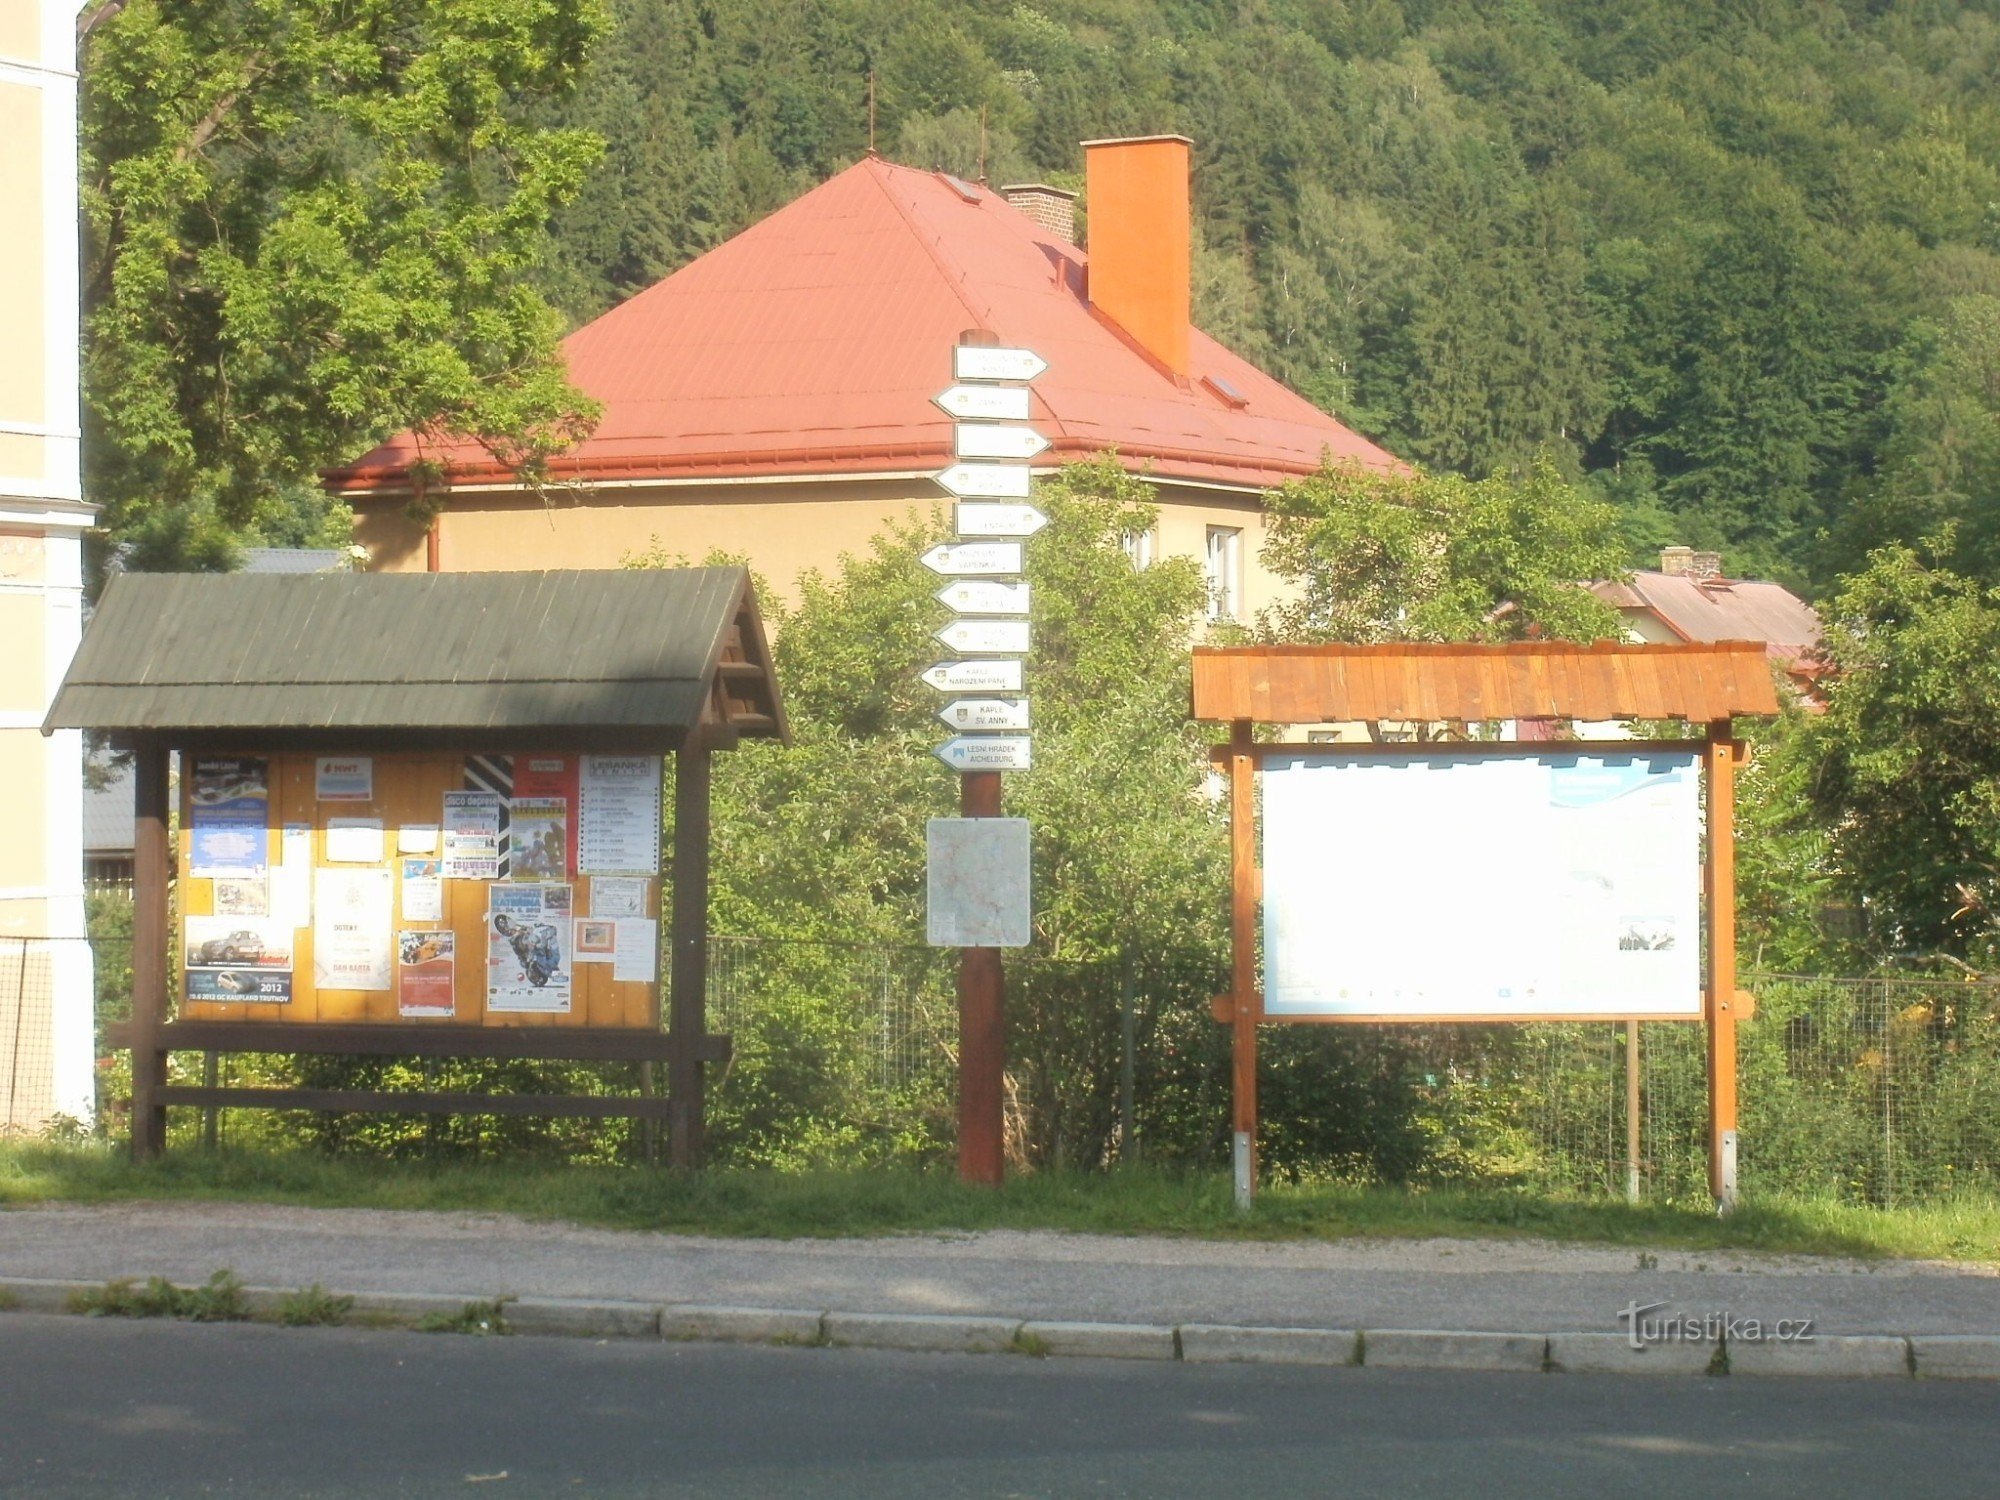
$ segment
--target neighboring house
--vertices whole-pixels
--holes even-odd
[[[81,839],[81,736],[73,731],[44,737],[39,729],[80,637],[82,602],[81,538],[95,514],[81,499],[80,472],[75,5],[64,0],[0,0],[0,207],[8,229],[0,238],[0,643],[0,785],[6,788],[5,836],[0,838],[0,1131],[37,1129],[59,1114],[87,1120],[93,1108],[92,964],[84,927]]]
[[[1085,143],[1090,255],[1070,241],[1070,195],[1041,185],[996,190],[869,157],[571,335],[564,346],[572,381],[604,406],[594,434],[554,462],[551,494],[531,493],[479,446],[402,435],[326,478],[356,509],[356,535],[375,569],[436,571],[613,566],[655,546],[698,563],[713,550],[743,556],[788,599],[806,568],[830,569],[882,529],[949,500],[931,476],[953,463],[953,422],[932,400],[952,384],[952,349],[969,330],[1040,353],[1050,368],[1034,382],[1033,423],[1054,445],[1035,462],[1048,466],[1113,450],[1127,469],[1150,477],[1161,513],[1155,534],[1129,540],[1135,559],[1192,557],[1209,575],[1212,617],[1247,620],[1276,596],[1276,583],[1260,566],[1266,491],[1334,459],[1390,470],[1400,462],[1190,325],[1190,143],[1179,136]],[[407,515],[418,462],[443,464],[450,487],[429,527]]]
[[[1821,638],[1820,622],[1813,608],[1776,582],[1724,578],[1719,554],[1671,546],[1662,550],[1660,571],[1635,573],[1628,582],[1600,582],[1589,585],[1595,594],[1618,609],[1631,639],[1644,642],[1748,640],[1764,642],[1767,656],[1808,706],[1819,703],[1818,680],[1824,668],[1815,655]]]

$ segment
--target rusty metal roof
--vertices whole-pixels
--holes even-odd
[[[521,733],[559,735],[589,749],[589,732],[674,743],[695,725],[730,726],[742,735],[785,737],[785,721],[747,570],[727,568],[439,574],[121,574],[110,579],[43,727],[168,737],[254,730],[260,743],[273,735],[392,733],[397,745],[460,744],[475,736],[497,746]]]
[[[1701,723],[1737,715],[1775,715],[1778,705],[1762,642],[1729,641],[1693,644],[1564,643],[1328,645],[1195,649],[1193,656],[1193,716],[1200,720],[1290,724],[1388,720],[1395,721],[1672,718]]]
[[[1625,582],[1597,582],[1589,586],[1598,597],[1622,610],[1649,612],[1680,638],[1687,641],[1756,640],[1764,643],[1770,658],[1788,667],[1816,650],[1821,638],[1821,625],[1813,608],[1776,582],[1704,578],[1640,571]]]

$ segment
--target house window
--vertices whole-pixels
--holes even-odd
[[[1211,526],[1207,530],[1206,564],[1205,569],[1208,594],[1208,616],[1211,621],[1238,621],[1241,617],[1242,573],[1241,528]]]
[[[1122,549],[1136,570],[1144,570],[1152,565],[1155,553],[1156,530],[1151,528],[1141,531],[1129,531],[1122,534],[1121,541]]]

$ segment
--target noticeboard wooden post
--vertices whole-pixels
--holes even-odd
[[[1706,1024],[1711,1188],[1721,1209],[1736,1202],[1737,1098],[1735,1026],[1744,1004],[1736,988],[1733,784],[1745,748],[1733,732],[1735,716],[1774,714],[1778,703],[1760,643],[1693,645],[1531,643],[1503,645],[1403,645],[1196,649],[1192,716],[1231,725],[1231,739],[1210,752],[1229,777],[1232,861],[1232,989],[1215,1001],[1215,1017],[1232,1028],[1234,1157],[1237,1201],[1247,1207],[1256,1183],[1256,1027],[1275,1021],[1451,1021],[1700,1019]],[[1706,852],[1699,878],[1706,931],[1706,971],[1685,970],[1702,992],[1682,1009],[1634,1009],[1608,994],[1603,1008],[1447,1008],[1372,1013],[1360,1005],[1322,1014],[1281,1013],[1268,1006],[1258,979],[1258,926],[1266,873],[1258,865],[1256,773],[1270,759],[1336,751],[1347,759],[1411,757],[1465,761],[1596,756],[1629,762],[1651,754],[1703,769],[1707,789]],[[1703,727],[1702,737],[1679,740],[1454,741],[1424,745],[1367,743],[1310,745],[1253,742],[1254,725],[1471,723],[1501,721],[1613,721],[1683,720]],[[1641,933],[1616,947],[1647,945]]]
[[[749,737],[788,738],[755,596],[741,568],[608,573],[114,578],[44,727],[100,729],[137,758],[134,1020],[118,1037],[134,1050],[133,1150],[143,1158],[163,1150],[168,1106],[666,1118],[676,1166],[700,1163],[704,1065],[727,1059],[730,1042],[705,1027],[710,754]],[[615,1061],[668,1064],[668,1096],[554,1095],[169,1084],[166,1057],[174,1051]],[[662,766],[675,762],[674,849],[661,870]],[[179,834],[170,857],[168,760],[180,752]],[[662,899],[670,892],[672,913],[662,966]]]

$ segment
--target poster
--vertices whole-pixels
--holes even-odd
[[[405,1017],[450,1017],[454,1014],[455,934],[447,930],[405,930],[398,933],[397,989],[399,1014]]]
[[[271,914],[269,894],[270,879],[269,875],[260,877],[216,877],[213,884],[213,910],[219,915],[264,917]]]
[[[315,788],[317,800],[324,802],[371,802],[373,798],[372,777],[372,759],[367,757],[316,758]]]
[[[325,846],[326,860],[332,863],[380,864],[384,857],[384,833],[382,820],[373,818],[334,817],[328,821]]]
[[[519,809],[521,799],[560,798],[567,811],[564,865],[561,870],[549,869],[544,877],[560,879],[577,868],[578,842],[575,814],[578,802],[579,758],[573,755],[523,754],[513,757],[514,777],[511,793],[514,808]],[[511,878],[522,878],[522,872],[516,867]],[[515,835],[515,848],[520,848],[518,831]]]
[[[442,874],[445,879],[495,880],[498,876],[501,798],[495,793],[482,791],[451,791],[443,794],[442,845]]]
[[[286,823],[282,827],[280,864],[270,872],[270,915],[291,930],[311,926],[311,874],[313,866],[313,830],[308,823]]]
[[[510,879],[517,881],[561,880],[568,874],[568,801],[560,797],[526,798],[511,798],[511,856]]]
[[[393,876],[387,869],[344,869],[322,868],[315,871],[314,920],[313,928],[315,985],[325,990],[387,991],[391,988]]]
[[[187,999],[236,1003],[286,1003],[292,999],[293,935],[279,920],[230,916],[190,916],[185,919],[184,936],[185,995]]]
[[[658,922],[649,918],[624,918],[616,921],[613,979],[617,981],[655,982],[657,978]]]
[[[566,884],[507,883],[490,885],[487,924],[487,1007],[492,1011],[568,1013],[571,1005],[572,981],[568,952],[571,921],[571,887]]]
[[[406,857],[401,860],[401,914],[404,921],[438,922],[442,920],[442,896],[441,861],[433,857]]]
[[[641,877],[598,876],[590,881],[590,916],[611,918],[647,916],[648,879]]]
[[[198,877],[232,876],[241,877],[262,876],[268,868],[268,764],[262,759],[196,757],[193,762],[190,792],[191,826],[190,833],[191,855],[189,874]]]
[[[578,797],[578,870],[590,873],[655,874],[659,868],[661,821],[661,760],[654,756],[582,756]]]
[[[574,957],[576,962],[613,962],[616,949],[616,921],[594,917],[576,919],[574,926]]]
[[[399,854],[434,854],[438,851],[439,835],[439,824],[415,824],[402,826],[397,829],[396,847]]]
[[[1318,752],[1267,758],[1263,779],[1265,1009],[1283,1016],[1699,1016],[1699,757],[1693,752],[1584,753],[1554,749],[1483,756],[1442,747],[1393,753]]]

